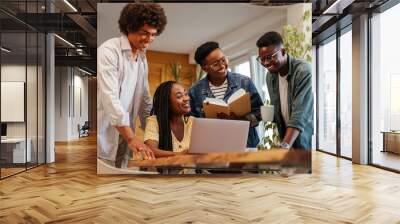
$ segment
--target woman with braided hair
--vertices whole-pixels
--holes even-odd
[[[145,144],[151,149],[156,157],[164,157],[187,153],[190,141],[190,139],[193,117],[188,116],[188,114],[191,110],[190,106],[189,97],[186,89],[179,83],[172,81],[167,81],[160,84],[155,93],[153,101],[153,107],[151,112],[151,116],[147,119],[147,124],[145,129],[144,140]]]

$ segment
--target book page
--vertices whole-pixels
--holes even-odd
[[[231,95],[227,101],[228,105],[229,104],[234,101],[238,99],[247,93],[246,92],[245,90],[241,88]]]
[[[204,101],[203,104],[203,108],[205,115],[206,118],[218,118],[217,115],[219,113],[224,113],[228,115],[229,113],[229,107],[226,105],[222,105],[212,104],[206,101]]]
[[[243,95],[234,101],[229,104],[229,106],[230,112],[232,112],[236,114],[234,115],[241,117],[246,115],[251,112],[251,106],[250,95],[249,93],[245,93],[247,94]]]
[[[224,100],[215,98],[208,98],[208,97],[204,100],[204,104],[205,103],[216,105],[224,106],[228,106],[228,105]]]

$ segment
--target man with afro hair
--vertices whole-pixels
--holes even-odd
[[[122,10],[118,22],[121,36],[107,40],[98,49],[97,68],[98,98],[97,102],[98,126],[97,136],[98,146],[98,158],[110,165],[120,168],[127,168],[127,163],[134,153],[141,155],[143,159],[154,159],[154,153],[134,135],[136,117],[140,117],[142,130],[145,126],[145,122],[150,113],[152,106],[152,101],[149,94],[148,75],[148,68],[146,56],[146,50],[156,37],[162,33],[166,25],[167,21],[164,10],[159,4],[149,3],[142,4],[138,3],[126,5]]]

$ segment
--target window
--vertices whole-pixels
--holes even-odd
[[[258,54],[251,56],[250,64],[252,69],[251,68],[252,74],[252,79],[255,86],[263,102],[267,100],[269,100],[269,96],[267,87],[266,82],[267,69],[264,68],[256,59],[258,56]]]
[[[267,86],[266,81],[266,77],[267,71],[256,59],[258,56],[258,54],[251,56],[251,60],[250,60],[252,68],[253,74],[253,75],[252,79],[257,90],[263,102],[269,101],[269,95]],[[260,141],[261,142],[263,137],[267,136],[268,135],[272,135],[272,131],[268,131],[271,133],[266,133],[264,129],[264,122],[261,121],[257,128],[259,133]]]
[[[400,52],[400,46],[398,42],[400,34],[395,28],[400,20],[400,5],[396,5],[380,14],[376,14],[371,20],[372,38],[371,58],[372,62],[371,65],[372,69],[371,74],[371,97],[370,101],[371,107],[370,115],[371,117],[372,157],[372,163],[378,165],[393,169],[400,170],[400,155],[385,151],[383,143],[383,132],[387,132],[400,130],[400,69],[398,59],[398,52]],[[400,132],[395,141],[398,149],[400,143]]]
[[[340,155],[350,158],[352,157],[352,37],[351,26],[349,31],[341,35],[340,40],[340,123],[340,129],[341,138]]]
[[[319,61],[318,74],[319,74],[318,81],[318,110],[318,116],[317,114],[319,120],[318,125],[318,147],[320,150],[332,153],[336,153],[336,135],[337,131],[336,126],[336,80],[336,41],[333,37],[332,40],[320,46],[318,52]]]
[[[240,64],[235,66],[235,72],[249,77],[251,78],[250,66],[250,62],[249,61],[245,61],[247,62],[244,62]]]
[[[312,88],[314,100],[314,124],[313,129],[314,127],[314,133],[312,137],[312,150],[314,150],[317,148],[316,145],[317,140],[316,137],[317,127],[316,129],[317,121],[317,89],[316,91],[317,85],[317,55],[317,49],[315,45],[313,45],[312,48]]]

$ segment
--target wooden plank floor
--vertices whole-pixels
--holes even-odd
[[[352,165],[351,162],[318,152],[313,153],[313,171],[311,175],[304,174],[291,176],[287,178],[278,175],[256,176],[195,177],[172,177],[102,176],[96,175],[96,140],[92,138],[85,138],[80,141],[72,142],[68,144],[57,144],[56,163],[40,167],[0,181],[0,223],[175,223],[326,223],[400,223],[400,175],[368,166]]]

